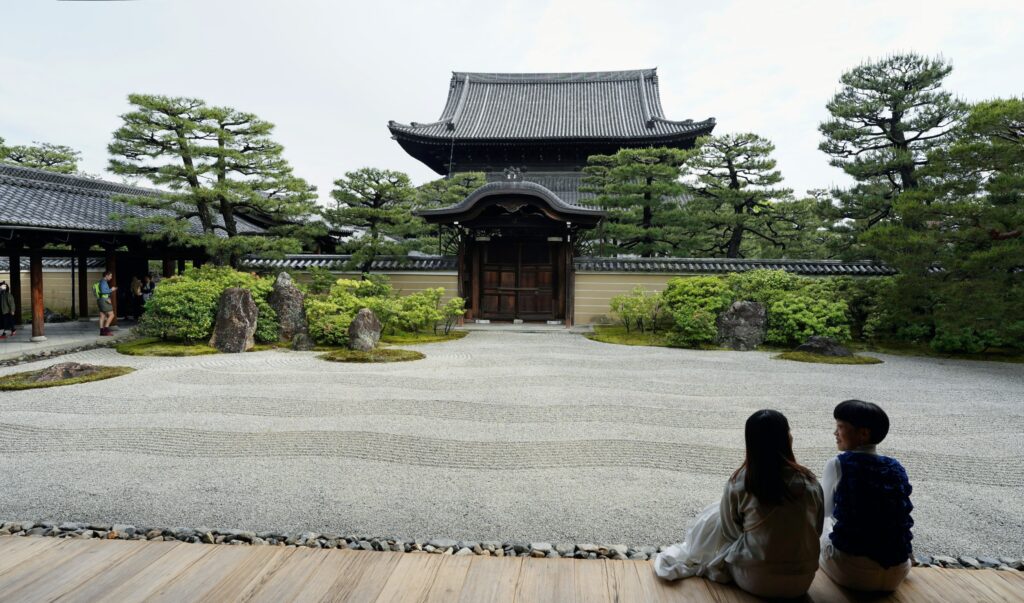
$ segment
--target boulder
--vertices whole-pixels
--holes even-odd
[[[298,351],[309,351],[314,349],[315,343],[307,333],[303,332],[300,332],[293,335],[291,342],[291,349]]]
[[[841,345],[832,338],[819,336],[811,336],[802,344],[797,347],[795,351],[806,352],[820,355],[829,356],[844,357],[853,355],[849,349]]]
[[[381,330],[382,326],[379,320],[371,310],[367,308],[361,308],[350,325],[348,333],[349,337],[349,348],[354,350],[363,351],[368,351],[373,350],[380,338]]]
[[[246,289],[233,287],[225,290],[219,300],[214,330],[209,345],[224,353],[240,353],[252,349],[255,345],[254,336],[257,324],[258,309],[250,292]]]
[[[53,365],[40,371],[31,381],[38,383],[57,381],[90,375],[96,373],[101,367],[93,365],[73,362],[66,362]]]
[[[55,312],[48,308],[44,307],[44,323],[58,323],[67,322],[71,319],[67,316],[58,312]]]
[[[272,291],[267,300],[276,313],[279,324],[279,337],[285,341],[291,341],[296,334],[307,332],[308,327],[304,307],[304,295],[294,284],[290,275],[286,272],[281,272],[274,283]]]
[[[753,350],[764,341],[767,328],[767,317],[764,305],[760,303],[749,301],[736,301],[725,311],[717,317],[717,327],[718,331],[717,340],[720,344],[735,350],[744,351]]]

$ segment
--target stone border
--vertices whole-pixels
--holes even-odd
[[[63,538],[168,541],[213,544],[278,546],[442,554],[460,556],[478,555],[482,556],[632,560],[650,560],[667,547],[583,544],[554,544],[543,542],[462,541],[451,539],[408,540],[353,536],[314,532],[284,533],[266,531],[222,530],[201,527],[149,528],[123,524],[33,522],[0,522],[0,536],[38,536]],[[935,556],[916,554],[913,559],[913,566],[967,569],[992,568],[1007,571],[1024,571],[1024,560],[1005,557]]]

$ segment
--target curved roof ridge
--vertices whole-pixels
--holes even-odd
[[[139,194],[147,196],[154,196],[167,193],[164,191],[141,187],[94,178],[77,175],[59,173],[40,169],[8,164],[0,164],[0,177],[4,177],[30,183],[28,186],[38,188],[98,196],[107,196],[111,194]]]
[[[470,76],[477,83],[569,83],[583,81],[626,81],[652,78],[656,78],[656,67],[645,69],[602,71],[572,72],[478,72],[452,71],[452,81],[463,81]]]
[[[450,206],[441,208],[417,210],[413,213],[421,216],[446,215],[463,212],[471,208],[481,199],[498,194],[526,194],[541,198],[548,202],[553,208],[569,213],[588,215],[603,216],[606,212],[600,209],[581,205],[573,205],[566,202],[556,193],[550,189],[538,183],[526,180],[518,181],[501,180],[487,183],[479,187],[470,193],[460,202]]]

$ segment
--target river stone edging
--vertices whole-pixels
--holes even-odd
[[[669,545],[632,547],[620,544],[606,545],[510,541],[471,541],[448,539],[418,539],[410,540],[363,536],[346,536],[329,533],[305,532],[300,533],[181,527],[169,528],[136,527],[132,525],[85,522],[59,522],[8,521],[0,523],[0,536],[32,536],[66,538],[168,541],[211,544],[281,546],[442,554],[461,556],[476,555],[502,557],[515,557],[638,560],[652,559]],[[1024,571],[1024,560],[1017,558],[986,556],[951,556],[914,554],[913,566],[967,569],[992,568],[1007,571]]]

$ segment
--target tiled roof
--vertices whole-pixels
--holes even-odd
[[[552,191],[544,186],[535,182],[525,180],[521,181],[513,181],[501,180],[486,183],[472,192],[460,202],[449,207],[416,211],[416,215],[425,216],[441,216],[461,213],[469,210],[480,200],[490,196],[505,194],[524,194],[545,199],[553,209],[561,212],[575,215],[601,217],[605,215],[604,211],[597,208],[574,204],[569,204]]]
[[[111,218],[112,213],[140,217],[174,214],[167,211],[149,209],[112,200],[114,195],[159,196],[159,191],[78,176],[67,175],[16,166],[0,164],[0,227],[13,226],[111,233],[125,232],[122,223]],[[239,217],[238,227],[239,233],[254,234],[263,233],[263,229]],[[196,234],[202,232],[198,219],[191,219],[192,229]]]
[[[692,120],[672,121],[665,118],[660,99],[656,69],[641,70],[571,73],[519,74],[453,72],[446,105],[438,121],[426,124],[389,122],[389,128],[395,136],[410,135],[417,138],[450,141],[550,140],[566,139],[579,140],[600,139],[625,140],[648,139],[656,141],[709,134],[716,123],[713,118],[698,122]]]
[[[42,267],[45,269],[71,269],[72,258],[68,257],[42,257]],[[87,268],[92,269],[102,269],[106,267],[106,262],[105,258],[95,257],[87,257],[86,262]],[[21,271],[28,272],[30,268],[30,258],[23,254],[20,258]],[[10,264],[10,260],[8,256],[0,257],[0,271],[8,271]]]
[[[315,267],[337,270],[341,270],[344,264],[351,259],[351,255],[305,254],[287,255],[284,259],[246,258],[243,262],[243,266],[251,269],[268,270],[307,269]],[[457,267],[457,258],[445,256],[410,256],[406,257],[382,256],[375,259],[371,265],[371,270],[420,271],[455,271]]]
[[[672,258],[621,258],[579,257],[574,260],[575,270],[582,272],[623,272],[676,274],[697,273],[720,273],[741,272],[757,269],[783,270],[800,275],[846,275],[879,276],[896,274],[895,270],[887,266],[869,261],[846,262],[835,260],[757,259]]]

